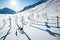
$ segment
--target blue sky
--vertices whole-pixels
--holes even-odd
[[[28,6],[40,1],[41,0],[0,0],[0,9],[4,8],[5,7],[12,9],[16,11],[20,11],[22,9],[26,6]]]

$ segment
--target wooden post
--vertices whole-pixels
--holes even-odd
[[[46,14],[47,22],[48,22],[47,12]]]
[[[59,28],[59,17],[57,15],[57,28]]]

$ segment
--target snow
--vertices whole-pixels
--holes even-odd
[[[59,28],[57,27],[57,16],[60,17],[60,14],[59,13],[60,13],[59,9],[60,10],[60,0],[53,0],[53,2],[49,3],[51,0],[49,0],[48,2],[44,3],[43,4],[39,5],[34,8],[30,9],[26,11],[21,13],[19,12],[17,14],[14,14],[14,15],[9,15],[9,14],[5,15],[4,14],[0,14],[0,40],[60,40],[60,19],[59,19]],[[4,23],[6,25],[2,28],[3,25],[3,21],[2,20],[5,20]],[[6,39],[4,39],[4,37],[3,36],[6,36]],[[22,31],[20,29],[22,27],[23,29]],[[2,36],[3,38],[1,39]],[[57,1],[57,3],[55,3]],[[47,7],[47,6],[49,6]],[[47,18],[49,18],[47,19]],[[21,27],[19,28],[19,27]],[[7,34],[7,33],[9,33]],[[28,34],[26,35],[26,34]],[[36,9],[36,10],[35,9]],[[47,14],[47,15],[46,15]],[[39,15],[39,16],[38,16]],[[17,24],[18,24],[18,25]],[[2,29],[1,28],[2,28]],[[9,29],[10,29],[10,30]],[[8,31],[9,30],[9,31]]]

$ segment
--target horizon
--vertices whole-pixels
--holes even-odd
[[[40,1],[42,0],[28,0],[30,1],[26,0],[0,0],[0,9],[6,8],[5,7],[13,10],[16,11],[16,12],[21,10],[25,7],[31,5]]]

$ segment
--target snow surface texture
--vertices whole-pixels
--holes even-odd
[[[60,0],[49,0],[48,2],[41,4],[33,8],[23,12],[22,13],[18,12],[17,13],[17,14],[12,15],[4,14],[0,14],[0,40],[60,40],[60,13],[59,15],[60,11]]]

